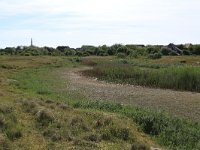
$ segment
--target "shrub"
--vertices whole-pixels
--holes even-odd
[[[162,55],[169,55],[171,51],[169,48],[165,47],[161,48],[161,51]]]
[[[149,57],[151,59],[160,59],[162,57],[161,53],[156,53],[152,54],[149,54],[148,58]]]
[[[120,58],[125,58],[126,56],[126,54],[122,53],[117,53],[117,57]]]
[[[131,57],[129,58],[138,58],[139,56],[139,55],[136,51],[132,51],[129,56]]]
[[[128,50],[129,49],[125,46],[121,46],[117,49],[117,53],[122,53],[126,54]]]
[[[183,55],[191,55],[191,52],[188,50],[183,50]]]

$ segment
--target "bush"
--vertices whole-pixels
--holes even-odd
[[[126,56],[126,54],[122,53],[118,53],[117,56],[119,58],[125,58]]]
[[[183,55],[191,55],[191,52],[188,50],[183,50]]]
[[[161,51],[162,55],[169,55],[171,51],[169,48],[165,47],[161,48]]]
[[[122,53],[127,54],[128,50],[129,49],[125,46],[122,46],[117,49],[117,53]]]
[[[156,53],[152,54],[149,54],[148,58],[149,57],[151,59],[160,59],[162,57],[161,53]]]
[[[131,57],[129,58],[138,58],[139,56],[137,52],[136,51],[132,51],[129,56]]]

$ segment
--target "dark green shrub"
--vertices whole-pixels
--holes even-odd
[[[188,50],[183,50],[183,55],[191,55],[191,52]]]
[[[117,53],[122,53],[127,54],[128,48],[126,46],[122,46],[117,49]]]
[[[117,57],[120,58],[125,58],[126,56],[126,54],[122,53],[117,53]]]
[[[155,47],[148,47],[146,50],[148,54],[152,54],[159,53],[159,48]]]
[[[161,51],[162,55],[169,55],[171,51],[169,48],[165,47],[161,48]]]
[[[129,56],[132,58],[138,58],[140,55],[136,52],[138,51],[132,51]]]

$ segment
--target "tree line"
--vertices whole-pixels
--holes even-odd
[[[9,55],[30,56],[38,56],[42,55],[59,56],[88,56],[92,55],[97,56],[111,56],[115,55],[119,57],[124,57],[128,56],[132,57],[147,56],[150,58],[154,59],[162,57],[162,55],[179,55],[173,51],[169,46],[155,45],[146,45],[148,46],[142,45],[130,45],[132,44],[126,45],[119,44],[115,44],[111,46],[104,45],[100,46],[96,46],[84,45],[82,47],[78,48],[72,48],[68,46],[58,46],[57,48],[47,47],[28,46],[8,47],[4,48],[6,49],[0,49],[0,55]],[[183,45],[175,45],[177,48],[181,50],[180,56],[181,55],[200,55],[200,45],[194,45],[190,44],[189,46]]]

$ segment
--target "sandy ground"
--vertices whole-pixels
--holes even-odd
[[[92,68],[84,67],[86,68],[77,68],[69,71],[64,74],[70,82],[70,89],[74,91],[78,91],[82,94],[87,98],[93,100],[99,100],[110,101],[120,103],[127,105],[136,105],[145,107],[149,107],[155,109],[163,110],[174,115],[184,117],[200,122],[200,93],[186,92],[175,91],[171,90],[147,88],[145,87],[129,85],[123,85],[111,83],[108,83],[104,81],[100,81],[95,78],[86,77],[81,74],[81,70],[90,69]]]

